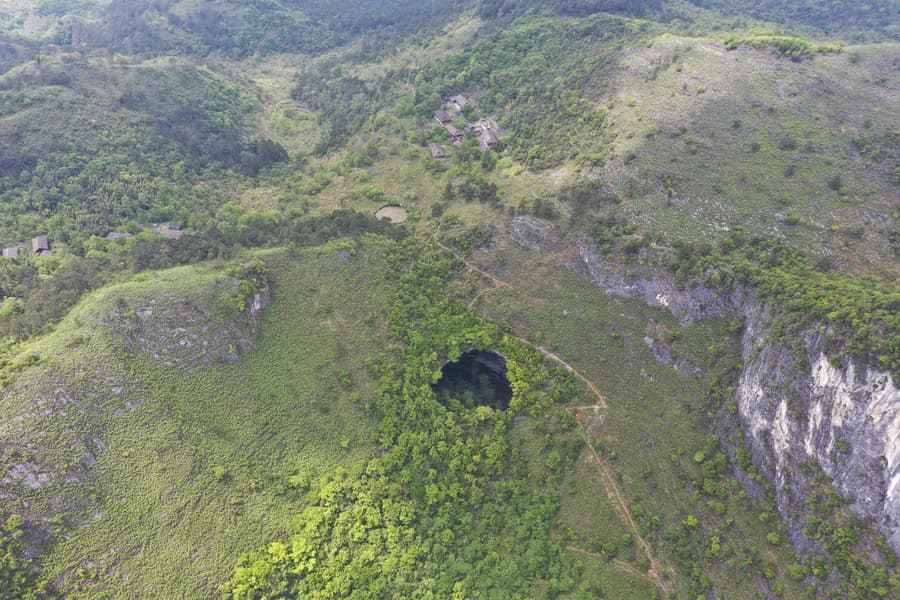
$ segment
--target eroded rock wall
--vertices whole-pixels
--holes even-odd
[[[825,335],[817,328],[796,339],[796,347],[772,338],[770,313],[757,305],[748,307],[743,343],[744,368],[735,392],[739,413],[756,461],[775,484],[780,512],[784,515],[802,514],[802,492],[811,481],[800,465],[814,460],[856,512],[873,520],[894,548],[900,550],[900,394],[889,373],[853,361],[841,366],[831,365],[825,350]],[[791,522],[795,544],[801,547],[806,543],[799,533],[804,523]]]
[[[511,236],[518,244],[533,250],[556,251],[561,244],[568,245],[568,266],[610,294],[640,299],[653,306],[666,308],[685,323],[713,316],[730,316],[744,319],[745,325],[742,341],[743,368],[735,394],[746,439],[762,472],[775,484],[778,508],[787,522],[795,547],[802,551],[812,544],[804,535],[806,490],[813,476],[803,465],[813,460],[833,481],[834,486],[851,504],[852,509],[876,523],[895,550],[900,551],[900,393],[889,373],[849,359],[842,367],[830,364],[828,354],[835,355],[834,348],[826,348],[828,329],[816,324],[788,341],[773,335],[773,312],[748,288],[737,286],[723,292],[702,286],[683,288],[665,271],[635,264],[627,265],[603,254],[595,244],[584,238],[561,240],[552,229],[536,220],[515,220],[511,227]]]
[[[103,319],[104,324],[110,324],[127,352],[138,352],[166,365],[190,368],[202,364],[208,364],[218,360],[235,361],[242,352],[252,348],[258,331],[258,313],[269,303],[269,292],[267,288],[254,294],[247,310],[224,318],[216,313],[215,308],[205,303],[198,303],[187,297],[176,299],[149,299],[137,305],[112,314]]]

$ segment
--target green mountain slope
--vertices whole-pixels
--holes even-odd
[[[129,54],[175,52],[193,55],[220,52],[238,58],[260,53],[296,52],[318,54],[349,42],[361,34],[374,34],[383,42],[432,28],[457,15],[466,8],[466,2],[443,3],[430,0],[399,0],[384,2],[376,0],[300,2],[296,0],[267,0],[250,3],[232,0],[221,2],[206,0],[187,2],[162,1],[149,3],[138,0],[41,0],[15,3],[5,9],[0,25],[5,31],[70,51],[102,51]]]
[[[704,345],[724,334],[725,323],[681,328],[667,312],[592,295],[586,281],[543,279],[556,294],[535,305],[524,255],[508,252],[505,274],[522,293],[483,298],[489,312],[511,316],[526,337],[550,330],[549,347],[597,352],[555,317],[562,305],[591,322],[621,313],[603,345],[608,367],[592,373],[608,392],[614,429],[602,428],[591,391],[535,350],[501,334],[435,283],[460,276],[471,294],[478,286],[451,256],[430,255],[419,242],[402,246],[371,237],[363,243],[345,241],[292,253],[277,251],[261,255],[271,288],[271,305],[252,317],[239,309],[247,291],[219,269],[190,267],[152,273],[89,297],[52,335],[29,346],[34,366],[21,366],[4,398],[5,489],[11,512],[25,517],[43,550],[41,575],[69,597],[174,595],[200,598],[214,594],[231,565],[241,560],[229,590],[279,590],[285,584],[302,595],[318,590],[376,589],[467,593],[516,590],[525,595],[648,597],[656,586],[643,574],[652,563],[668,589],[700,589],[709,584],[691,579],[676,558],[703,551],[703,540],[682,540],[679,553],[655,541],[650,556],[636,539],[679,531],[687,515],[700,514],[726,549],[765,547],[764,534],[779,525],[755,526],[754,506],[738,499],[739,484],[719,470],[701,476],[724,485],[711,501],[657,497],[654,491],[701,475],[693,454],[717,450],[687,406],[672,403],[652,434],[633,413],[673,395],[702,395],[716,364],[688,376],[675,376],[644,349],[630,359],[625,348],[641,337],[649,317],[683,333],[676,352],[703,361]],[[518,408],[505,413],[441,406],[427,386],[445,357],[471,346],[496,347],[517,364]],[[628,489],[627,503],[641,529],[622,519],[584,441],[591,441]],[[716,574],[718,557],[707,557],[713,586],[734,592],[752,584],[736,570]],[[309,575],[299,580],[284,574],[312,556],[319,558],[303,568]],[[649,368],[653,378],[635,389],[637,371]],[[743,525],[727,524],[718,509]],[[385,553],[371,555],[376,538]]]
[[[827,34],[859,41],[882,36],[896,41],[900,32],[900,6],[892,0],[879,0],[863,3],[844,0],[795,2],[728,0],[692,0],[698,5],[723,11],[727,14],[740,13],[789,27],[812,26]]]
[[[121,598],[302,597],[756,598],[891,597],[900,587],[889,531],[862,515],[825,472],[869,448],[833,422],[830,456],[770,469],[767,453],[812,421],[796,391],[828,387],[812,378],[813,347],[828,369],[888,378],[898,370],[899,179],[897,3],[620,2],[267,0],[263,2],[37,0],[0,5],[0,247],[19,252],[0,261],[0,583],[23,597]],[[476,405],[474,394],[438,395],[432,388],[446,364],[472,348],[504,355],[514,397],[506,412]],[[770,400],[787,408],[762,442],[739,402],[748,367],[772,353],[780,363]],[[407,221],[393,224],[370,218],[388,204]],[[52,252],[32,253],[30,239],[47,234]]]
[[[353,253],[336,245],[305,251],[295,258],[283,252],[265,255],[274,302],[261,313],[251,316],[235,307],[235,280],[224,276],[221,268],[184,268],[152,274],[91,296],[49,337],[28,348],[41,362],[17,375],[3,400],[5,483],[9,511],[24,510],[29,523],[44,530],[50,541],[41,572],[70,597],[92,597],[105,592],[120,597],[210,597],[243,550],[261,544],[288,525],[292,507],[316,481],[339,465],[353,463],[374,452],[368,434],[370,422],[355,405],[372,390],[362,363],[381,343],[381,325],[365,316],[384,312],[385,292],[378,272],[385,268],[384,248],[374,245]],[[59,434],[47,438],[42,432],[49,427]]]
[[[254,101],[237,86],[205,68],[178,61],[156,61],[118,66],[103,60],[69,61],[44,60],[27,62],[2,77],[3,113],[0,122],[3,137],[13,143],[3,147],[2,193],[4,201],[4,237],[7,245],[40,229],[77,251],[87,234],[101,234],[134,221],[186,220],[194,211],[210,201],[213,192],[202,178],[223,179],[242,175],[229,175],[229,170],[255,175],[261,164],[286,159],[282,149],[262,147],[245,133],[243,122]]]
[[[856,273],[877,272],[894,275],[896,264],[894,208],[898,189],[896,181],[898,121],[891,100],[899,84],[889,65],[898,59],[897,46],[852,47],[840,54],[819,57],[798,63],[745,47],[730,51],[711,41],[669,38],[655,41],[652,48],[628,52],[615,89],[607,98],[613,106],[609,119],[618,135],[612,145],[614,153],[599,180],[625,199],[623,207],[633,221],[670,243],[674,239],[716,240],[736,224],[757,235],[772,235],[786,240],[815,257],[848,267]]]

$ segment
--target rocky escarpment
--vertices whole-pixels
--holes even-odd
[[[796,548],[802,551],[813,544],[805,536],[805,498],[819,471],[802,467],[814,463],[832,480],[832,486],[850,502],[851,509],[875,522],[894,549],[900,551],[900,394],[890,374],[847,358],[842,366],[831,365],[827,356],[836,354],[828,344],[828,326],[816,324],[788,341],[776,334],[776,315],[749,288],[738,286],[722,291],[700,286],[685,289],[664,271],[607,257],[589,239],[566,239],[569,268],[587,278],[608,293],[639,300],[667,309],[686,323],[711,316],[741,317],[745,322],[742,341],[743,367],[735,392],[740,420],[756,464],[775,486],[778,506],[788,525]],[[555,250],[563,241],[539,221],[516,219],[511,226],[511,237],[519,244],[533,250]],[[647,342],[659,360],[668,361],[665,352],[650,335]]]
[[[789,345],[773,337],[771,314],[757,305],[747,307],[743,345],[744,368],[735,392],[739,413],[756,461],[775,484],[780,512],[785,515],[803,514],[803,494],[816,475],[800,467],[809,460],[815,461],[839,493],[850,501],[854,511],[873,520],[894,548],[900,550],[900,395],[890,373],[848,360],[841,366],[831,365],[826,352],[826,330],[810,329]],[[794,542],[801,548],[809,542],[795,531]]]
[[[269,303],[269,291],[267,287],[251,294],[247,309],[224,319],[213,303],[198,302],[189,297],[151,298],[132,306],[128,306],[103,317],[102,322],[112,326],[114,335],[127,352],[137,352],[164,365],[189,368],[222,360],[229,361],[237,359],[241,352],[251,349],[256,339],[259,313]],[[241,285],[237,280],[228,280],[217,285],[216,295],[230,296],[236,292],[232,288]]]

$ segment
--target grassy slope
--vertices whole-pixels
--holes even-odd
[[[898,189],[891,181],[897,158],[884,136],[897,131],[900,123],[891,103],[900,83],[891,63],[898,57],[897,45],[862,46],[796,63],[768,52],[743,48],[730,52],[711,40],[665,37],[656,39],[650,48],[628,50],[615,89],[606,100],[614,106],[609,119],[618,134],[613,149],[615,158],[608,165],[602,177],[627,200],[626,211],[647,230],[668,239],[712,239],[728,227],[741,223],[749,231],[779,235],[816,254],[836,254],[841,264],[855,271],[872,271],[895,276],[897,266],[888,242]],[[863,155],[853,141],[858,136],[880,137],[883,155],[874,159]],[[835,176],[842,178],[839,190],[828,185]]]
[[[33,91],[26,106],[14,91],[7,93],[0,134],[16,142],[16,154],[77,173],[87,158],[103,157],[87,177],[57,176],[40,184],[51,192],[38,193],[23,183],[9,185],[10,210],[0,222],[0,231],[9,243],[24,238],[45,223],[48,209],[70,217],[53,219],[50,233],[59,237],[84,229],[97,234],[126,221],[190,220],[191,214],[212,215],[223,194],[234,195],[246,206],[259,209],[311,202],[327,210],[340,205],[366,208],[365,191],[374,186],[393,200],[430,206],[443,186],[443,176],[428,174],[421,139],[436,135],[433,121],[409,114],[414,88],[408,79],[382,86],[382,76],[391,69],[415,69],[465,50],[477,39],[484,24],[471,18],[452,23],[433,43],[421,42],[379,58],[363,57],[350,45],[314,59],[295,54],[259,56],[236,62],[214,56],[208,63],[217,74],[198,78],[184,59],[152,60],[133,65],[113,65],[98,56],[82,63],[46,58],[40,69],[29,63],[4,76]],[[594,106],[609,106],[601,143],[607,166],[585,172],[626,201],[621,210],[646,232],[669,239],[713,239],[738,222],[752,231],[782,236],[818,256],[835,255],[841,268],[896,276],[889,236],[897,232],[892,208],[898,187],[891,182],[897,159],[889,137],[900,126],[889,102],[900,85],[892,65],[898,46],[890,44],[851,47],[842,52],[796,63],[763,50],[741,49],[729,53],[714,38],[659,36],[660,26],[634,22],[626,39],[597,34],[578,37],[572,51],[603,58],[598,68],[570,76],[562,85]],[[196,163],[216,165],[207,140],[234,134],[247,140],[261,135],[279,141],[294,159],[306,161],[322,130],[313,112],[290,98],[295,68],[320,61],[341,64],[347,76],[359,76],[374,89],[387,89],[372,99],[379,111],[349,145],[357,153],[373,142],[382,152],[371,169],[347,168],[344,151],[309,161],[303,170],[283,170],[258,182],[235,176],[203,176],[171,159],[181,153]],[[506,204],[516,206],[535,197],[553,198],[559,185],[572,181],[578,168],[528,173],[509,153],[492,178]],[[516,40],[516,32],[544,31],[543,36],[528,36],[536,62],[548,64],[581,21],[574,19],[546,19],[514,26],[506,37]],[[183,111],[201,105],[211,118],[229,125],[216,131],[202,126],[191,132],[165,127],[162,115]],[[599,139],[589,114],[560,114],[560,129],[572,140]],[[503,84],[519,76],[519,65],[490,64]],[[501,131],[510,143],[530,123],[511,120]],[[506,123],[519,104],[486,114]],[[47,84],[58,73],[65,73],[71,82],[64,86]],[[127,149],[139,143],[147,147],[140,159]],[[241,125],[242,112],[255,104],[254,114]],[[46,139],[61,140],[61,148],[41,145]],[[212,97],[230,95],[228,102],[217,106]],[[828,187],[836,175],[841,177],[839,190]],[[490,87],[463,91],[492,94]],[[863,153],[854,138],[868,143]],[[103,96],[109,86],[121,93]]]
[[[87,370],[98,361],[119,374],[128,373],[129,389],[119,397],[110,398],[93,430],[76,421],[76,411],[58,417],[50,427],[57,434],[71,425],[102,440],[93,473],[102,475],[93,483],[66,487],[68,508],[95,497],[88,520],[53,548],[44,561],[47,575],[65,577],[62,588],[74,597],[95,597],[104,591],[115,597],[211,597],[242,552],[284,532],[305,485],[292,489],[287,478],[298,474],[313,482],[339,465],[370,455],[367,422],[349,398],[352,393],[365,395],[370,386],[361,362],[379,346],[379,320],[364,320],[369,312],[384,314],[386,293],[378,274],[384,266],[382,248],[374,244],[352,257],[332,246],[301,251],[296,257],[280,252],[268,254],[274,301],[264,313],[257,347],[233,364],[202,366],[190,372],[164,367],[145,356],[131,355],[126,364],[105,349],[110,346],[101,330],[83,351],[64,352],[64,341],[88,335],[72,318],[39,346],[49,362],[61,361],[59,371]],[[155,296],[174,282],[192,295],[215,275],[198,276],[195,268],[162,273],[148,284],[127,284],[102,293],[101,297]],[[83,304],[77,314],[90,314],[104,307],[102,299]],[[229,473],[219,481],[212,471],[219,465]],[[24,405],[35,400],[23,392],[15,401]],[[42,518],[52,518],[54,507],[44,504]],[[40,499],[43,492],[32,492],[27,498]],[[132,402],[138,405],[129,412],[122,407]],[[82,517],[74,510],[66,522]],[[41,442],[54,444],[52,436]]]
[[[95,492],[103,501],[95,524],[79,531],[49,555],[51,572],[84,567],[83,594],[90,597],[114,581],[122,596],[182,594],[199,589],[212,590],[233,563],[239,548],[252,547],[287,526],[291,511],[273,483],[307,467],[313,475],[348,457],[331,431],[339,415],[356,413],[342,400],[330,415],[316,398],[348,395],[329,374],[337,362],[357,377],[359,335],[371,349],[378,334],[358,325],[367,310],[341,299],[368,289],[369,278],[349,281],[313,250],[275,269],[276,301],[266,314],[258,349],[225,369],[206,368],[189,375],[175,375],[148,364],[131,363],[142,393],[153,399],[108,428],[114,443],[99,455],[108,474]],[[892,272],[881,228],[866,230],[861,253],[854,237],[845,237],[841,228],[875,221],[894,197],[883,173],[869,178],[872,167],[854,154],[848,138],[872,119],[875,128],[889,128],[896,118],[872,100],[895,83],[875,80],[886,60],[873,48],[856,48],[861,60],[851,63],[848,52],[798,65],[749,50],[729,54],[707,40],[658,40],[650,49],[624,50],[628,67],[608,101],[613,107],[608,125],[619,132],[605,178],[629,200],[625,209],[649,230],[696,239],[710,235],[710,225],[745,221],[759,232],[775,229],[799,243],[841,251],[850,266]],[[572,276],[544,273],[542,279],[522,282],[532,298],[500,294],[486,305],[491,312],[544,335],[544,341],[599,381],[613,405],[598,436],[619,454],[614,464],[629,497],[672,527],[696,507],[691,497],[680,494],[694,454],[707,434],[702,416],[692,414],[688,398],[702,395],[704,382],[678,376],[655,363],[641,340],[648,316],[678,329],[667,314],[607,298]],[[343,204],[374,209],[380,204],[362,196],[369,185],[425,209],[439,197],[444,177],[426,175],[422,149],[400,137],[417,129],[416,119],[388,114],[387,124],[363,136],[384,140],[381,158],[371,169],[341,170],[338,158],[313,163],[313,168],[333,168],[332,182],[316,199],[327,209]],[[610,508],[596,503],[597,490],[579,465],[563,497],[561,520],[578,532],[578,543],[620,540],[622,530],[608,519]],[[531,173],[516,165],[491,173],[509,206],[538,195],[552,198],[560,173]],[[316,132],[312,121],[276,100],[260,122],[301,155]],[[758,520],[739,506],[728,506],[737,523],[729,541],[760,547],[773,558]],[[724,323],[684,331],[686,350],[702,358],[704,348],[724,337]],[[299,187],[298,181],[286,179],[261,192],[247,191],[244,202],[266,207]],[[761,88],[753,63],[772,70],[781,65],[779,85]],[[693,47],[651,78],[654,62],[684,43]],[[822,178],[845,169],[856,175],[844,178],[845,201]],[[492,217],[482,206],[454,206],[453,211],[472,221]],[[325,347],[333,357],[309,368],[295,359]],[[716,580],[734,591],[751,583],[731,569]],[[352,443],[364,430],[356,417],[346,435],[360,457],[370,450]],[[801,223],[787,228],[775,222],[774,211],[798,213]],[[677,199],[667,202],[661,176],[672,173]],[[638,171],[649,186],[628,194],[627,179]],[[786,131],[796,136],[799,148],[788,152],[777,146]],[[210,469],[218,464],[229,469],[230,481],[216,482]],[[820,79],[841,98],[815,98]],[[73,370],[86,355],[58,350]],[[780,174],[791,161],[798,163],[795,176],[781,180]],[[358,72],[376,78],[381,65],[369,65]],[[512,265],[529,264],[532,258],[509,255]],[[590,574],[605,569],[584,556]],[[124,483],[113,493],[105,484],[115,479]],[[375,302],[384,302],[384,290],[371,291]],[[636,157],[625,166],[617,162],[633,151]],[[720,198],[705,197],[718,183]],[[562,305],[581,317],[561,316]],[[92,432],[91,425],[79,421],[78,430]],[[341,324],[355,329],[348,340]],[[599,330],[618,332],[598,339]],[[668,466],[681,447],[686,453]],[[302,467],[293,457],[308,455]],[[764,105],[752,107],[754,93]],[[805,152],[807,137],[816,151]],[[110,547],[106,561],[95,562]],[[98,353],[106,346],[95,338]]]
[[[475,51],[464,36],[455,48],[491,70],[490,84],[452,89],[488,96],[520,80],[523,67],[500,52],[507,40],[536,27],[543,34],[526,36],[535,62],[551,64],[560,44],[599,63],[581,73],[564,72],[559,87],[585,99],[587,107],[561,104],[553,136],[565,131],[565,142],[552,136],[540,138],[548,155],[575,155],[585,139],[599,145],[604,167],[591,167],[570,161],[547,171],[529,170],[518,158],[518,131],[530,131],[517,99],[500,108],[476,109],[477,115],[497,118],[507,148],[489,179],[498,184],[503,203],[514,208],[540,198],[553,201],[561,187],[587,177],[624,203],[609,209],[642,226],[640,231],[667,240],[714,241],[738,223],[751,233],[779,236],[816,257],[832,257],[844,271],[894,277],[898,271],[890,236],[897,235],[895,214],[897,154],[892,139],[900,125],[891,102],[897,91],[896,44],[852,46],[837,54],[817,55],[796,63],[767,49],[726,50],[718,35],[671,36],[660,25],[628,21],[626,38],[603,34],[572,34],[582,22],[574,19],[546,19],[535,23],[526,19],[512,25],[509,32],[490,44],[475,37]],[[382,190],[391,200],[421,207],[426,216],[446,183],[461,173],[454,166],[455,151],[430,119],[408,114],[413,91],[405,82],[392,85],[380,98],[385,107],[348,145],[352,154],[373,143],[381,152],[370,168],[348,168],[344,151],[308,163],[303,175],[293,174],[281,184],[326,208],[342,205],[368,209],[367,189]],[[329,58],[378,87],[377,75],[389,67],[411,66],[408,57],[401,53],[380,61],[359,63],[336,54]],[[421,140],[434,139],[444,144],[449,169],[435,169]],[[600,130],[590,118],[598,106],[608,107],[608,116]],[[453,41],[465,29],[453,29],[446,39]],[[323,185],[307,185],[317,171]],[[439,62],[448,60],[443,52],[433,57]],[[301,128],[303,139],[312,131]],[[584,218],[577,225],[590,226]]]
[[[588,592],[589,597],[603,597],[641,600],[652,597],[658,590],[652,583],[626,572],[595,551],[604,543],[621,544],[629,529],[618,517],[610,502],[595,465],[591,463],[586,452],[582,451],[573,462],[567,462],[566,475],[560,484],[559,492],[560,508],[555,526],[555,536],[566,540],[569,555],[581,565],[581,577],[575,591],[563,597],[584,598],[580,593]],[[512,436],[528,461],[535,481],[546,481],[549,477],[545,466],[549,441],[578,439],[574,431],[562,435],[547,433],[554,420],[564,420],[567,413],[560,406],[549,416],[537,421],[527,420],[516,428]],[[618,557],[636,572],[642,572],[637,553],[621,552]],[[594,401],[588,393],[581,398],[573,398],[572,403]]]
[[[79,306],[53,334],[31,345],[43,362],[20,373],[4,411],[10,423],[51,390],[71,400],[46,420],[30,415],[24,425],[42,430],[26,436],[34,453],[75,464],[82,444],[70,435],[90,436],[90,449],[98,462],[92,469],[63,471],[79,478],[25,493],[12,509],[19,510],[29,501],[33,520],[53,523],[62,536],[42,560],[44,573],[72,598],[207,597],[214,595],[242,551],[285,536],[307,488],[339,465],[358,461],[372,454],[368,419],[354,406],[353,396],[365,397],[372,386],[362,362],[383,344],[381,316],[386,315],[389,294],[382,274],[385,248],[380,242],[359,244],[354,251],[339,250],[339,243],[292,253],[271,250],[262,256],[269,268],[274,303],[264,311],[256,348],[230,364],[167,367],[145,354],[122,355],[119,341],[97,317],[156,299],[159,306],[178,306],[183,297],[203,306],[216,304],[215,284],[223,280],[217,267],[186,267],[138,277],[136,281],[99,291]],[[557,534],[571,539],[573,548],[591,551],[604,542],[620,543],[627,530],[612,511],[585,457],[580,457],[561,486],[562,506]],[[585,566],[582,588],[623,598],[647,598],[653,586],[596,557],[573,550],[573,557]],[[534,471],[534,481],[545,481],[546,423],[527,420],[514,435]],[[640,570],[638,558],[624,550],[618,558]],[[224,479],[215,475],[216,466],[228,470]],[[552,418],[565,419],[565,411],[559,407]]]

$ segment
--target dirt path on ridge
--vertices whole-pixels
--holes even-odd
[[[601,480],[604,486],[616,512],[622,521],[631,529],[634,539],[638,542],[649,562],[650,567],[646,574],[647,578],[651,579],[661,590],[664,598],[668,598],[669,589],[660,576],[662,566],[654,557],[648,544],[641,535],[631,513],[626,499],[616,483],[611,469],[606,462],[601,459],[588,438],[582,419],[583,406],[575,409],[575,416],[580,434],[591,457],[601,473]]]
[[[479,268],[468,261],[455,251],[438,240],[437,237],[432,237],[435,244],[444,250],[449,252],[466,265],[469,269],[478,273],[492,281],[495,289],[502,287],[511,287],[507,283],[499,279],[493,275]]]
[[[511,334],[507,334],[522,342],[535,348],[545,356],[553,360],[558,363],[580,380],[588,386],[597,399],[597,406],[601,408],[606,408],[607,404],[605,399],[596,384],[582,374],[571,365],[556,354],[548,349],[525,338]]]

